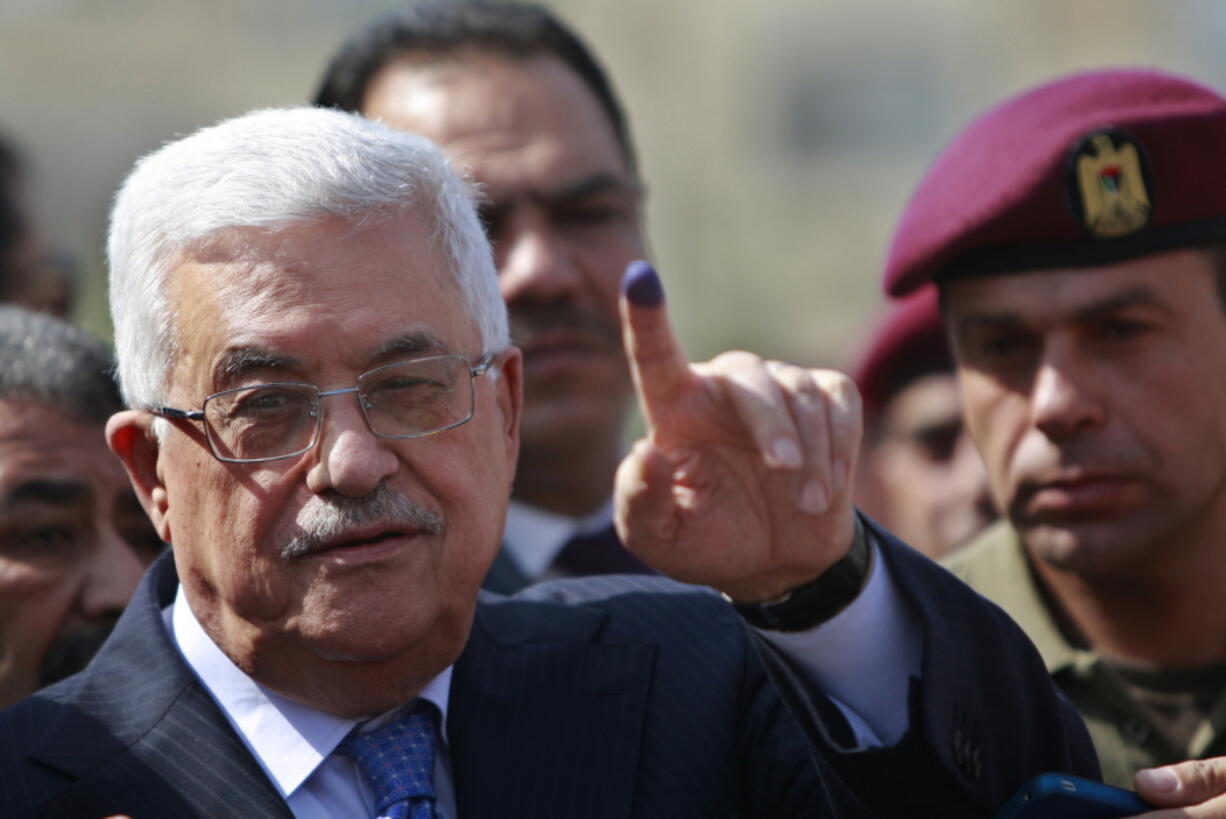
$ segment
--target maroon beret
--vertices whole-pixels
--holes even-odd
[[[965,128],[931,165],[904,211],[891,243],[883,281],[885,292],[897,296],[911,292],[927,281],[1045,268],[1111,264],[1144,254],[1226,241],[1226,99],[1214,91],[1184,78],[1150,70],[1110,70],[1078,74],[1042,85],[990,109]]]
[[[892,303],[876,323],[852,369],[852,376],[861,394],[866,414],[871,417],[879,413],[896,394],[917,378],[935,372],[953,372],[953,364],[939,310],[936,287],[928,286],[907,298]]]

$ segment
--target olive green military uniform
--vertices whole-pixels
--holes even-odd
[[[1162,671],[1124,666],[1105,660],[1062,631],[1027,561],[1018,536],[1007,521],[995,524],[944,563],[968,585],[1003,608],[1033,640],[1055,682],[1066,694],[1085,720],[1097,751],[1105,782],[1131,788],[1133,773],[1140,768],[1226,753],[1226,666]]]

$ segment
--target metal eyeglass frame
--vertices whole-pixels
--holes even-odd
[[[492,369],[496,353],[486,353],[474,366],[466,357],[456,354],[436,355],[402,360],[379,366],[358,375],[358,383],[351,387],[320,390],[316,385],[305,382],[272,382],[233,388],[205,396],[200,410],[184,410],[166,406],[151,407],[150,413],[169,419],[202,422],[211,453],[217,460],[228,463],[260,463],[297,457],[311,450],[318,444],[324,421],[323,398],[337,395],[358,394],[358,403],[370,432],[377,437],[392,440],[422,438],[460,426],[471,420],[475,412],[475,392],[472,381]],[[318,410],[310,442],[305,446],[288,454],[259,458],[237,458],[224,456],[219,453],[205,413],[208,402],[218,397],[252,389],[267,387],[288,387],[309,388],[315,392],[315,406]],[[376,431],[368,412],[369,405],[361,391],[361,381],[368,376],[393,367],[441,359],[458,359],[467,366],[470,391],[469,411],[464,417],[444,426],[424,431],[400,435],[385,435]]]

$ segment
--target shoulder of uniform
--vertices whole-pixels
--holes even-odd
[[[974,588],[979,589],[980,584],[991,584],[992,580],[1001,577],[1002,569],[1016,565],[1019,560],[1024,560],[1016,532],[1008,522],[1002,519],[991,525],[965,545],[941,559],[940,563],[955,575]]]

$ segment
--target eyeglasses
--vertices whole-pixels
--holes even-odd
[[[380,366],[360,375],[355,387],[321,390],[309,383],[274,382],[226,390],[206,397],[200,410],[183,410],[157,406],[150,411],[165,418],[203,421],[209,448],[218,460],[231,463],[254,463],[295,457],[312,449],[317,444],[324,417],[321,398],[354,393],[372,434],[384,439],[402,439],[423,437],[460,426],[472,418],[474,410],[473,379],[488,372],[495,356],[491,352],[474,365],[460,355],[438,355]]]

